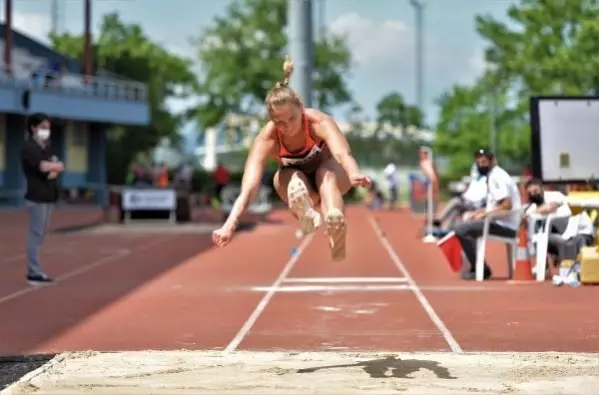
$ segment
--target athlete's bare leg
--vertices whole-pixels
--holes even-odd
[[[283,168],[276,172],[274,179],[274,187],[281,199],[287,203],[292,213],[300,222],[301,229],[305,235],[313,232],[320,227],[322,220],[320,214],[313,209],[318,204],[319,198],[318,194],[314,191],[304,173],[295,169]]]
[[[351,183],[345,171],[336,160],[329,158],[319,168],[316,173],[316,185],[318,189],[321,201],[322,210],[327,228],[327,234],[329,238],[329,245],[331,249],[332,258],[336,261],[345,259],[346,253],[346,240],[347,226],[344,214],[344,203],[343,196],[351,189]]]

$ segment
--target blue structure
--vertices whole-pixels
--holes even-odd
[[[51,143],[65,165],[65,171],[58,179],[62,189],[83,188],[102,192],[97,195],[96,202],[103,205],[106,201],[106,132],[113,125],[148,125],[150,118],[149,105],[147,99],[147,88],[144,84],[111,76],[94,76],[86,80],[80,72],[82,68],[79,62],[54,51],[48,47],[18,32],[13,30],[12,74],[0,69],[0,205],[22,205],[25,182],[20,163],[20,150],[26,134],[26,114],[41,112],[48,114],[52,119],[52,132]],[[4,47],[4,27],[0,24],[0,48]]]

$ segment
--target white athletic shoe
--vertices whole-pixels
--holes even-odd
[[[345,259],[346,255],[346,238],[347,230],[346,221],[343,213],[337,209],[331,209],[326,215],[325,220],[327,227],[327,233],[333,261],[340,261]]]
[[[311,206],[308,189],[302,180],[294,177],[289,183],[287,193],[289,206],[292,212],[296,214],[300,222],[301,229],[304,235],[310,234],[318,229],[321,225],[322,219],[319,213]]]

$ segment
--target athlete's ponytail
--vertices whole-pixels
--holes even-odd
[[[294,104],[298,106],[302,106],[301,100],[295,91],[289,87],[289,83],[294,70],[294,66],[292,60],[286,55],[283,66],[284,77],[282,81],[277,82],[273,88],[268,93],[266,99],[266,106],[269,113],[270,113],[273,106],[277,106],[289,103]]]

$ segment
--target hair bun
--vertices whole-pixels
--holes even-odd
[[[291,58],[287,55],[286,54],[283,66],[283,69],[285,76],[289,76],[293,73],[294,69],[293,60],[292,62]]]

